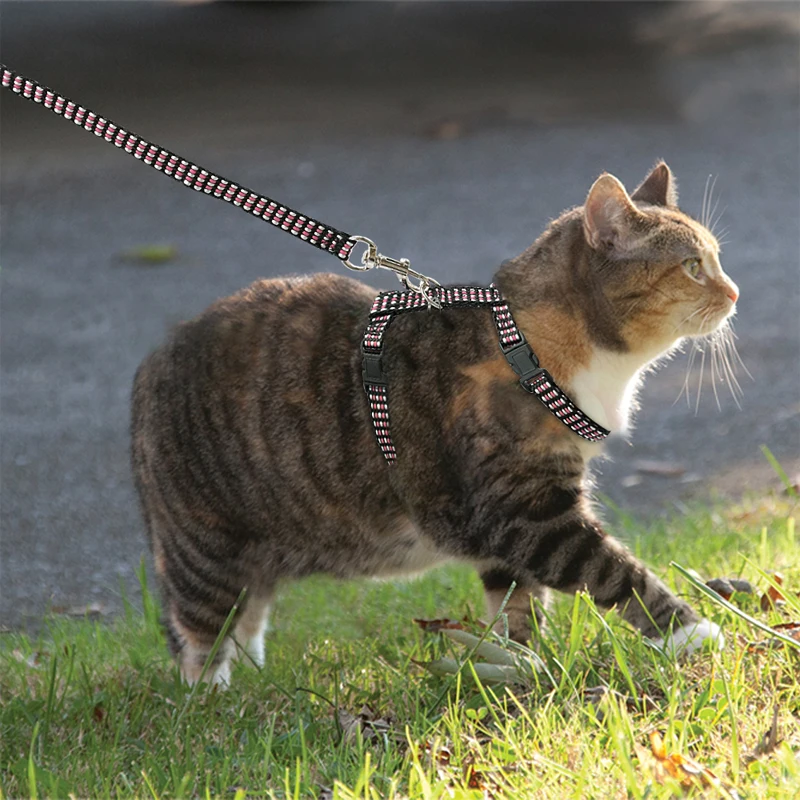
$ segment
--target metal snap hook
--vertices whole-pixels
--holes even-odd
[[[361,256],[361,264],[356,264],[350,261],[355,248],[352,250],[346,259],[342,262],[346,268],[354,271],[363,272],[368,271],[378,266],[378,254],[376,245],[370,238],[356,235],[352,235],[350,239],[367,246]]]
[[[375,243],[367,237],[352,235],[350,239],[367,247],[361,256],[360,264],[351,262],[352,250],[343,264],[349,269],[360,272],[364,272],[377,267],[394,272],[400,282],[409,290],[421,295],[430,307],[441,308],[441,304],[432,291],[433,286],[441,286],[438,282],[412,269],[407,258],[396,259],[379,254]]]

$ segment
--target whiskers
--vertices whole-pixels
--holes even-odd
[[[701,210],[700,220],[701,224],[709,230],[718,240],[721,249],[727,241],[724,237],[728,231],[727,226],[717,233],[715,230],[728,206],[724,207],[717,213],[720,197],[713,199],[713,194],[717,179],[717,176],[708,175],[706,182]]]
[[[736,338],[730,320],[726,320],[720,327],[705,335],[689,338],[690,349],[685,378],[681,389],[673,404],[678,402],[685,393],[688,408],[694,406],[695,415],[698,411],[704,383],[706,361],[709,362],[711,385],[717,407],[722,411],[718,383],[726,383],[736,405],[740,410],[743,391],[736,373],[741,370],[752,379],[736,348]],[[714,196],[717,178],[710,174],[706,180],[699,222],[716,236],[721,247],[728,228],[724,228],[717,233],[716,229],[726,208],[718,212],[720,198]],[[694,329],[702,331],[713,327],[712,316],[718,312],[711,308],[694,310],[676,329],[676,333],[698,314],[702,314],[700,325]],[[696,396],[692,402],[692,375],[699,356],[699,372],[696,385]]]
[[[691,388],[691,375],[698,356],[700,356],[699,373],[696,388],[696,397],[694,403],[694,413],[698,414],[707,357],[710,367],[711,384],[718,410],[722,410],[717,384],[726,383],[737,408],[742,409],[741,402],[743,398],[743,391],[736,373],[741,370],[752,380],[752,376],[739,355],[736,345],[736,336],[729,319],[720,328],[705,336],[690,339],[691,348],[688,359],[686,375],[680,392],[673,403],[675,405],[685,393],[688,408],[692,407]],[[711,311],[707,310],[703,315],[701,328],[707,324]]]

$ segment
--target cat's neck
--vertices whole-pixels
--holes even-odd
[[[543,367],[549,371],[559,386],[566,391],[581,410],[596,422],[616,433],[623,433],[627,430],[636,406],[636,393],[646,367],[671,348],[672,344],[664,342],[646,349],[630,349],[617,351],[605,348],[592,341],[585,322],[579,315],[569,313],[562,309],[537,304],[533,310],[521,310],[517,315],[519,325],[532,347]]]

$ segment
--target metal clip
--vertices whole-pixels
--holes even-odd
[[[349,256],[343,263],[347,268],[355,271],[364,272],[374,268],[386,269],[394,272],[400,282],[409,290],[422,295],[429,307],[441,308],[441,304],[431,289],[440,286],[439,282],[412,269],[408,259],[396,259],[382,255],[377,250],[376,244],[370,239],[360,236],[352,236],[351,240],[365,244],[367,249],[361,254],[361,264],[352,263]]]

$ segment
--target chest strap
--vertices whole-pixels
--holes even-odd
[[[517,376],[523,389],[535,395],[558,419],[575,433],[588,441],[601,441],[611,433],[583,413],[558,386],[546,369],[540,367],[538,359],[522,333],[515,324],[507,303],[493,283],[490,287],[434,287],[430,290],[442,307],[487,307],[491,308],[501,350]],[[396,463],[397,453],[391,437],[388,398],[388,381],[381,362],[386,331],[396,315],[428,309],[427,301],[418,293],[411,291],[390,291],[379,294],[375,299],[361,345],[363,359],[362,374],[365,391],[368,397],[373,425],[378,443],[389,465]]]

